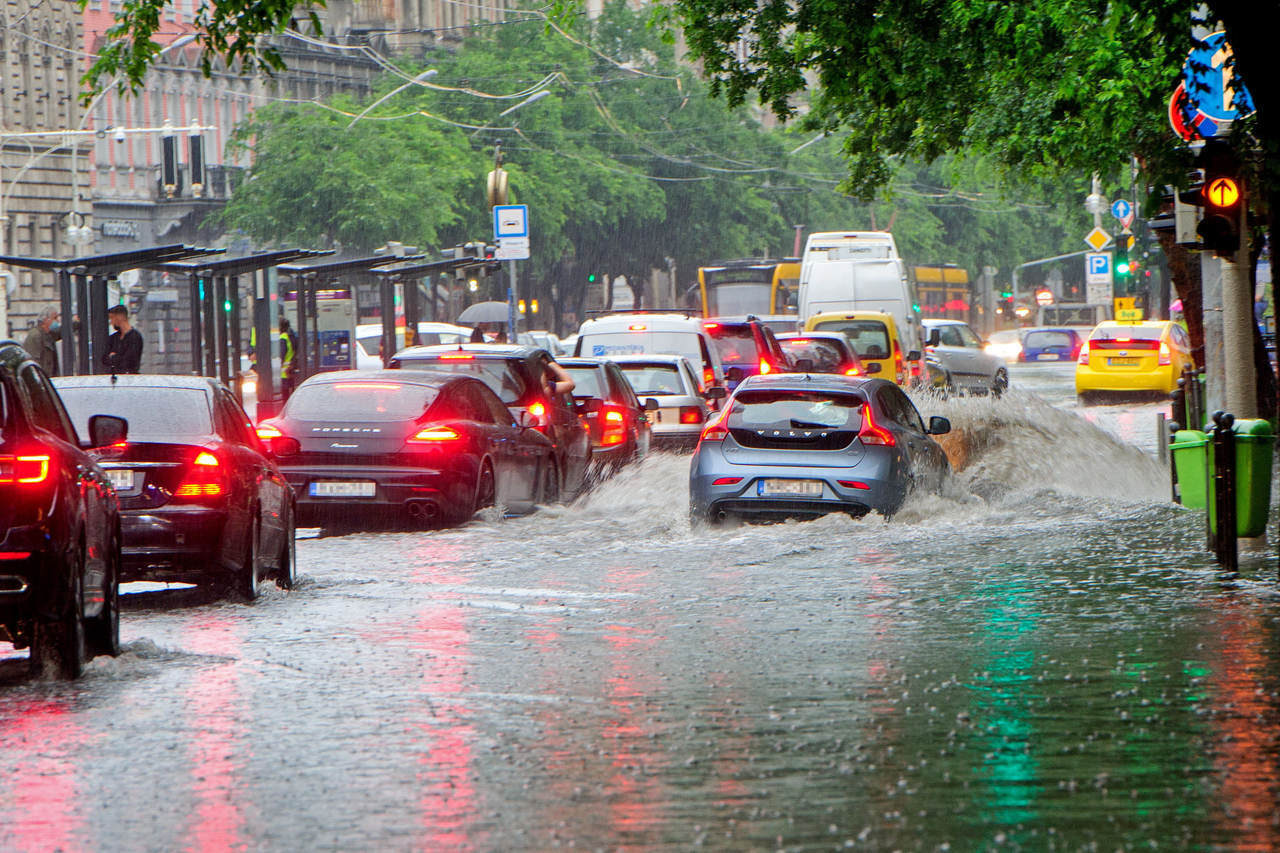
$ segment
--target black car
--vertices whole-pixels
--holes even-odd
[[[559,363],[574,380],[575,387],[572,393],[579,410],[586,417],[591,433],[593,466],[601,470],[615,470],[629,462],[641,459],[648,453],[651,442],[650,412],[659,408],[657,400],[651,400],[650,405],[642,404],[618,365],[606,359],[572,357],[558,359]]]
[[[537,429],[521,425],[486,384],[470,377],[403,369],[376,371],[346,371],[318,374],[307,379],[290,397],[280,415],[259,424],[258,433],[269,445],[296,493],[303,518],[321,521],[348,519],[358,513],[393,518],[405,514],[418,521],[466,522],[478,509],[498,503],[512,510],[527,510],[555,495],[552,442]]]
[[[258,440],[251,421],[232,394],[215,379],[190,376],[63,376],[54,381],[78,427],[95,411],[125,417],[130,425],[129,441],[100,451],[100,460],[121,499],[123,541],[123,577],[127,580],[162,580],[214,585],[245,600],[254,600],[260,580],[272,576],[283,589],[293,586],[295,571],[295,509],[291,489]]]
[[[742,317],[716,317],[705,319],[703,327],[712,340],[725,372],[726,383],[730,392],[744,379],[749,376],[788,372],[790,363],[770,327],[753,315]]]
[[[479,344],[410,347],[396,354],[388,368],[409,368],[470,376],[484,382],[512,412],[517,419],[523,411],[531,416],[537,429],[543,432],[553,442],[556,492],[544,502],[571,500],[583,490],[591,456],[589,426],[580,415],[570,394],[548,395],[544,388],[546,365],[554,360],[545,349],[521,345]]]
[[[85,660],[97,654],[117,655],[119,650],[120,519],[117,500],[107,474],[84,448],[54,386],[20,346],[11,341],[0,341],[0,636],[18,648],[31,647],[32,671],[48,671],[66,678],[79,677]],[[100,415],[87,419],[88,444],[95,446],[119,442],[127,437],[127,422],[115,417]]]

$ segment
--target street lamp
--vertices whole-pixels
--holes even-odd
[[[504,117],[515,111],[540,100],[550,94],[550,90],[544,89],[532,94],[520,102],[499,113],[499,117]]]
[[[375,108],[386,101],[413,85],[420,85],[439,72],[435,69],[429,69],[422,72],[400,86],[390,91],[375,101],[353,118],[346,128],[348,130]]]

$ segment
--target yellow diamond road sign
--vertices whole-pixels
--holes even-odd
[[[1099,251],[1112,242],[1112,236],[1100,227],[1095,227],[1084,239],[1087,244],[1092,247],[1095,251]]]

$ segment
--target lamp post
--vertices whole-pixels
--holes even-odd
[[[350,130],[357,122],[378,106],[413,85],[420,85],[438,73],[436,69],[429,69],[422,72],[403,84],[393,89],[372,103],[352,119],[346,129]]]

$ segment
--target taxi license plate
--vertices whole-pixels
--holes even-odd
[[[823,482],[815,480],[768,478],[758,481],[757,492],[759,496],[793,496],[820,497],[823,493]]]
[[[129,469],[109,469],[106,473],[113,488],[118,491],[130,491],[133,487],[134,470]]]
[[[1107,363],[1111,366],[1137,366],[1141,360],[1137,358],[1109,358]]]
[[[336,481],[310,483],[310,495],[314,497],[374,497],[376,493],[376,483],[369,481],[341,482]]]
[[[1042,353],[1037,355],[1037,360],[1044,361],[1055,361],[1060,360],[1060,356],[1055,353]]]

